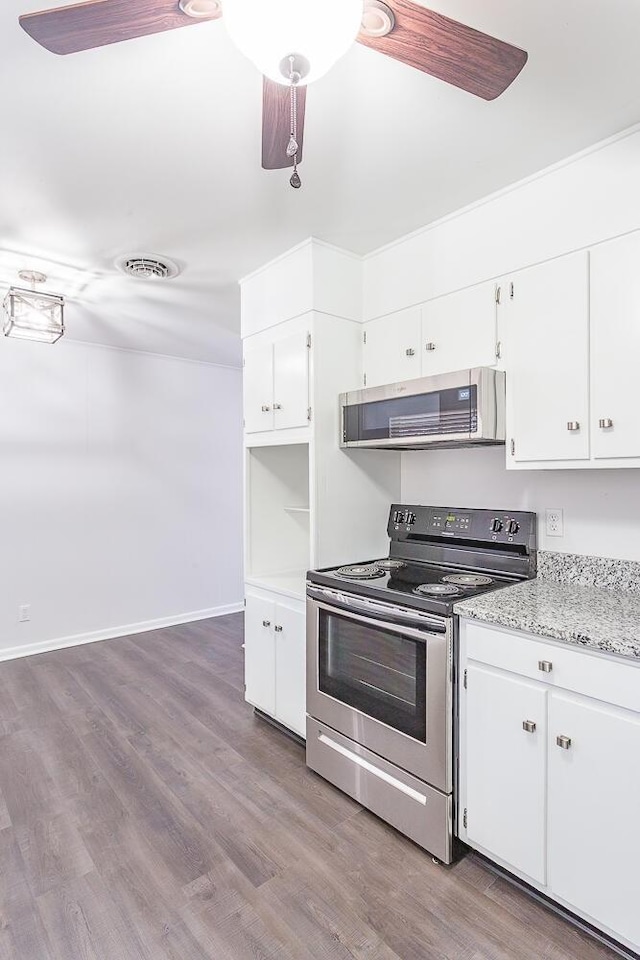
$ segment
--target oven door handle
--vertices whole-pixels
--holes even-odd
[[[351,615],[353,619],[399,633],[403,633],[416,639],[426,640],[426,632],[443,634],[447,632],[447,619],[404,609],[392,605],[350,596],[334,591],[307,585],[307,596],[318,606],[330,612],[339,609]]]

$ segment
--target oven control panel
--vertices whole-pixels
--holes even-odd
[[[471,541],[478,545],[517,545],[530,546],[535,543],[536,527],[536,513],[520,511],[496,511],[481,509],[466,509],[417,505],[406,505],[394,504],[391,508],[388,525],[388,534],[391,540],[424,542]]]

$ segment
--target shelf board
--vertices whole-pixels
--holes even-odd
[[[284,509],[286,512],[305,513],[310,513],[310,507],[306,506],[286,506],[285,504]]]

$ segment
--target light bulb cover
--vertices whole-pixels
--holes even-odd
[[[273,81],[286,85],[290,82],[281,65],[292,55],[304,57],[309,63],[309,71],[299,82],[306,84],[320,78],[346,53],[356,38],[361,26],[363,11],[363,0],[224,0],[224,22],[232,40],[263,74]]]

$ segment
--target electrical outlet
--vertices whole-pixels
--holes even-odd
[[[563,537],[564,533],[563,512],[562,508],[548,508],[546,511],[546,534],[550,537]]]
[[[30,621],[30,604],[20,604],[18,610],[18,622],[26,622]]]

